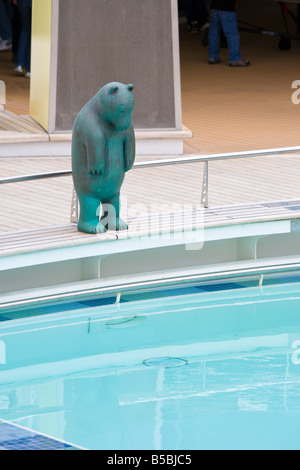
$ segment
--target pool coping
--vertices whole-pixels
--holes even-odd
[[[193,281],[218,279],[229,277],[230,273],[240,275],[246,272],[261,274],[272,271],[272,265],[282,270],[287,266],[289,270],[299,269],[300,257],[297,240],[300,236],[300,200],[292,200],[204,209],[194,209],[187,213],[182,213],[187,226],[181,227],[175,224],[165,227],[159,224],[160,217],[156,217],[154,229],[149,234],[148,215],[132,220],[133,228],[123,232],[109,232],[97,235],[79,233],[75,224],[27,231],[11,232],[0,235],[0,273],[3,286],[0,296],[0,310],[23,301],[34,302],[40,298],[67,297],[75,295],[115,295],[123,289],[128,290],[164,286],[172,286],[175,278],[182,278],[183,283]],[[273,248],[274,258],[257,254],[257,244],[275,235],[279,237],[293,237],[294,243],[287,255],[280,252],[282,241]],[[32,276],[27,269],[32,267],[38,270],[38,278],[45,276],[45,286],[36,285],[34,276],[26,285],[27,279],[19,285],[9,278],[9,274],[19,274],[22,279]],[[213,246],[206,263],[193,264],[193,258],[202,251],[203,246]],[[72,278],[74,269],[79,265],[90,272],[89,277]],[[242,253],[237,258],[226,253],[228,243],[237,243],[236,249]],[[136,270],[135,261],[147,253],[148,260],[142,267],[143,271]],[[216,261],[213,256],[216,243],[220,252],[224,252],[223,258]],[[70,276],[59,281],[60,270],[69,263],[66,274]],[[110,262],[107,273],[103,267],[103,260],[116,258],[115,264]],[[158,269],[151,269],[154,257]],[[122,273],[119,268],[125,265],[127,271]],[[140,231],[134,229],[136,223],[140,223]],[[162,253],[168,253],[168,260],[162,258]]]
[[[300,216],[300,200],[226,206],[206,209],[192,209],[190,213],[182,212],[186,226],[175,227],[171,224],[166,226],[158,224],[152,228],[148,226],[149,216],[143,216],[129,220],[129,225],[140,226],[139,230],[130,229],[122,232],[109,231],[103,234],[86,234],[78,231],[76,224],[72,223],[61,226],[51,226],[34,230],[8,232],[0,234],[0,259],[10,258],[10,263],[16,255],[25,255],[29,253],[43,253],[50,250],[53,256],[54,250],[59,249],[91,247],[101,253],[105,251],[104,244],[118,241],[118,245],[114,243],[114,251],[120,251],[117,247],[123,241],[135,243],[140,240],[151,240],[153,247],[153,239],[156,246],[161,246],[172,244],[188,243],[189,233],[202,230],[206,232],[205,241],[218,238],[236,236],[250,236],[253,232],[249,227],[255,224],[259,229],[255,232],[264,234],[263,223],[286,223],[284,231],[300,231],[300,224],[296,224]],[[166,234],[174,234],[183,232],[183,238],[162,237]],[[243,226],[248,232],[244,234]],[[2,262],[0,268],[3,269],[4,263]],[[278,232],[283,229],[279,225]],[[266,231],[270,235],[270,227]],[[292,211],[293,206],[298,210]]]

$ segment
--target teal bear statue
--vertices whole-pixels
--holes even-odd
[[[78,224],[78,231],[93,234],[103,233],[107,230],[127,230],[128,226],[120,217],[120,191],[126,172],[132,168],[135,158],[135,136],[132,121],[132,114],[134,107],[133,85],[126,85],[117,82],[113,82],[106,85],[84,106],[75,119],[72,136],[72,168],[74,185],[78,198],[80,210]]]

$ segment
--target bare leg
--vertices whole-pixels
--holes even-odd
[[[94,234],[107,232],[106,230],[99,220],[99,211],[100,201],[90,196],[84,195],[79,195],[80,210],[80,214],[78,224],[78,230],[82,232]]]

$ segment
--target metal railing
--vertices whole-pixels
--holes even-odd
[[[243,152],[223,153],[207,155],[188,155],[177,157],[140,162],[136,162],[133,167],[133,169],[143,169],[153,167],[159,167],[172,165],[198,163],[204,163],[205,165],[203,176],[203,181],[201,199],[201,203],[205,208],[209,208],[208,188],[209,190],[209,162],[231,159],[248,158],[273,156],[300,152],[300,146],[294,147],[276,148],[272,149],[258,150]],[[0,185],[4,184],[22,182],[70,176],[72,175],[72,170],[64,170],[66,171],[53,172],[0,178]],[[73,209],[76,202],[73,193],[72,203]]]

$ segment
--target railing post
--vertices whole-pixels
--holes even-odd
[[[75,189],[73,186],[72,196],[71,211],[70,222],[73,223],[77,223],[78,221],[79,214],[78,197]]]
[[[209,204],[208,199],[208,161],[209,160],[205,161],[205,164],[203,176],[203,183],[202,192],[201,203],[203,204],[204,208],[208,208],[209,207],[208,204]]]

